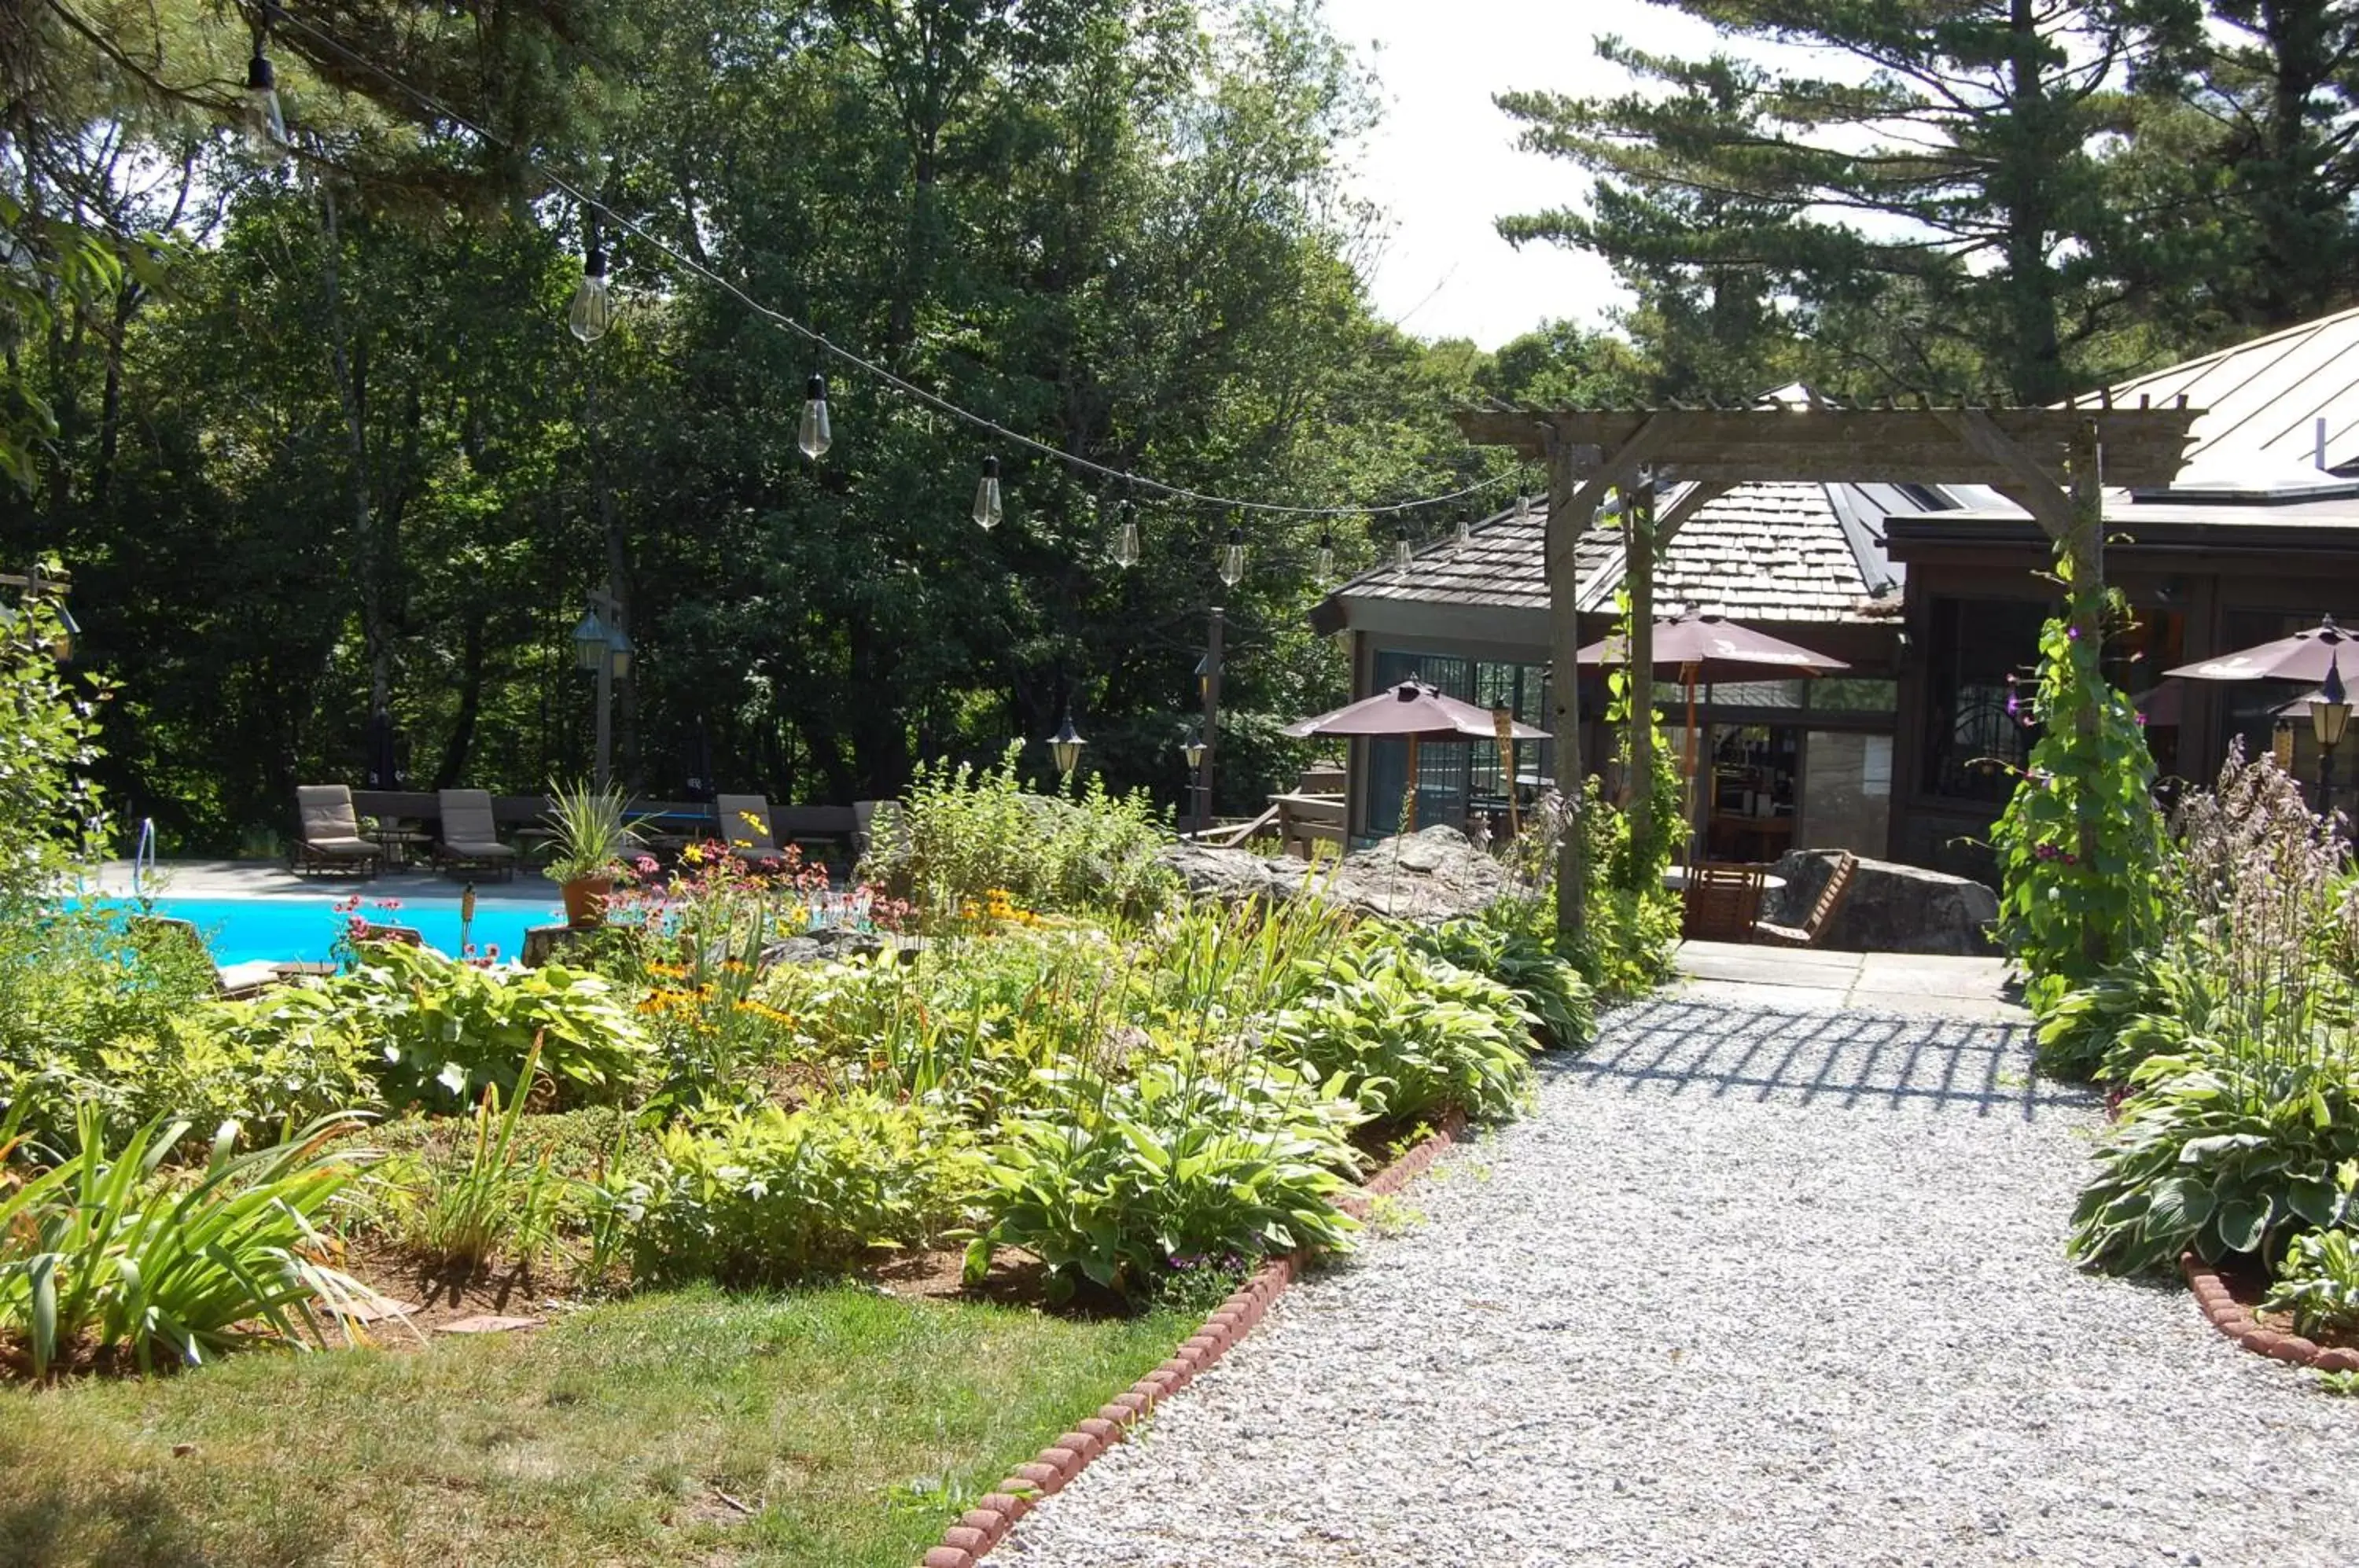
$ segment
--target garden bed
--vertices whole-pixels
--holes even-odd
[[[2181,1269],[2204,1315],[2222,1334],[2258,1355],[2329,1372],[2359,1373],[2359,1332],[2321,1330],[2310,1336],[2297,1332],[2291,1313],[2267,1310],[2260,1304],[2268,1292],[2269,1279],[2255,1266],[2215,1268],[2190,1252],[2181,1258]]]

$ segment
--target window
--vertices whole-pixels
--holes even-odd
[[[2010,705],[2017,696],[2008,677],[2028,677],[2036,668],[2040,631],[2051,610],[2038,602],[1936,598],[1932,603],[1928,665],[1924,788],[1928,795],[2000,804],[2012,793],[2016,770],[2027,764],[2036,732]]]
[[[1373,690],[1381,691],[1411,679],[1431,686],[1442,693],[1487,709],[1505,703],[1518,722],[1544,728],[1546,666],[1470,659],[1455,656],[1379,649],[1375,656]],[[1509,787],[1495,742],[1478,741],[1421,744],[1419,749],[1417,818],[1421,826],[1445,822],[1464,827],[1471,811],[1505,811]],[[1404,741],[1370,741],[1365,820],[1369,833],[1382,836],[1397,831],[1407,788],[1408,746]],[[1553,756],[1547,742],[1517,742],[1513,746],[1516,778],[1527,790],[1548,777]]]

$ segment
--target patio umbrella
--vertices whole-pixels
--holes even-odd
[[[1654,623],[1654,663],[1680,666],[1687,709],[1685,779],[1690,796],[1687,813],[1692,818],[1692,792],[1696,761],[1695,689],[1703,672],[1722,673],[1734,666],[1780,668],[1810,676],[1849,668],[1847,663],[1717,615],[1691,613],[1673,620]],[[1577,662],[1589,665],[1625,664],[1629,660],[1626,638],[1613,636],[1578,650]]]
[[[2320,626],[2285,637],[2165,671],[2167,676],[2217,681],[2277,680],[2321,685],[2339,660],[2339,648],[2351,646],[2359,660],[2359,636],[2341,630],[2332,616],[2326,616]]]
[[[1408,775],[1411,787],[1402,832],[1414,832],[1419,743],[1422,740],[1495,739],[1498,731],[1493,712],[1444,695],[1430,686],[1408,681],[1337,710],[1286,725],[1282,733],[1298,738],[1322,737],[1402,738],[1408,744]],[[1510,739],[1549,740],[1548,732],[1517,723],[1509,724]]]
[[[396,790],[404,780],[404,770],[399,767],[397,736],[392,715],[381,709],[371,713],[365,726],[364,744],[364,773],[369,789]]]

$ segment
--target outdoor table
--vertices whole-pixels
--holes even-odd
[[[433,843],[433,834],[422,829],[389,824],[380,824],[374,835],[388,868],[401,868],[408,864],[412,846],[424,846]]]

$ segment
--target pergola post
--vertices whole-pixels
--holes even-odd
[[[1649,474],[1627,488],[1624,517],[1625,565],[1625,583],[1629,603],[1629,631],[1626,666],[1629,777],[1626,783],[1633,843],[1650,840],[1654,815],[1654,667],[1653,649],[1656,485]]]
[[[2071,524],[2063,542],[2069,584],[2067,612],[2073,636],[2087,648],[2098,648],[2103,635],[2104,531],[2102,490],[2103,452],[2095,421],[2084,419],[2072,434],[2069,455]],[[2082,789],[2076,802],[2078,854],[2083,866],[2096,864],[2101,831],[2094,790]],[[2082,690],[2071,721],[2085,756],[2093,752],[2099,737],[2101,691]],[[2104,958],[2104,939],[2095,921],[2082,925],[2083,954],[2093,962]]]

